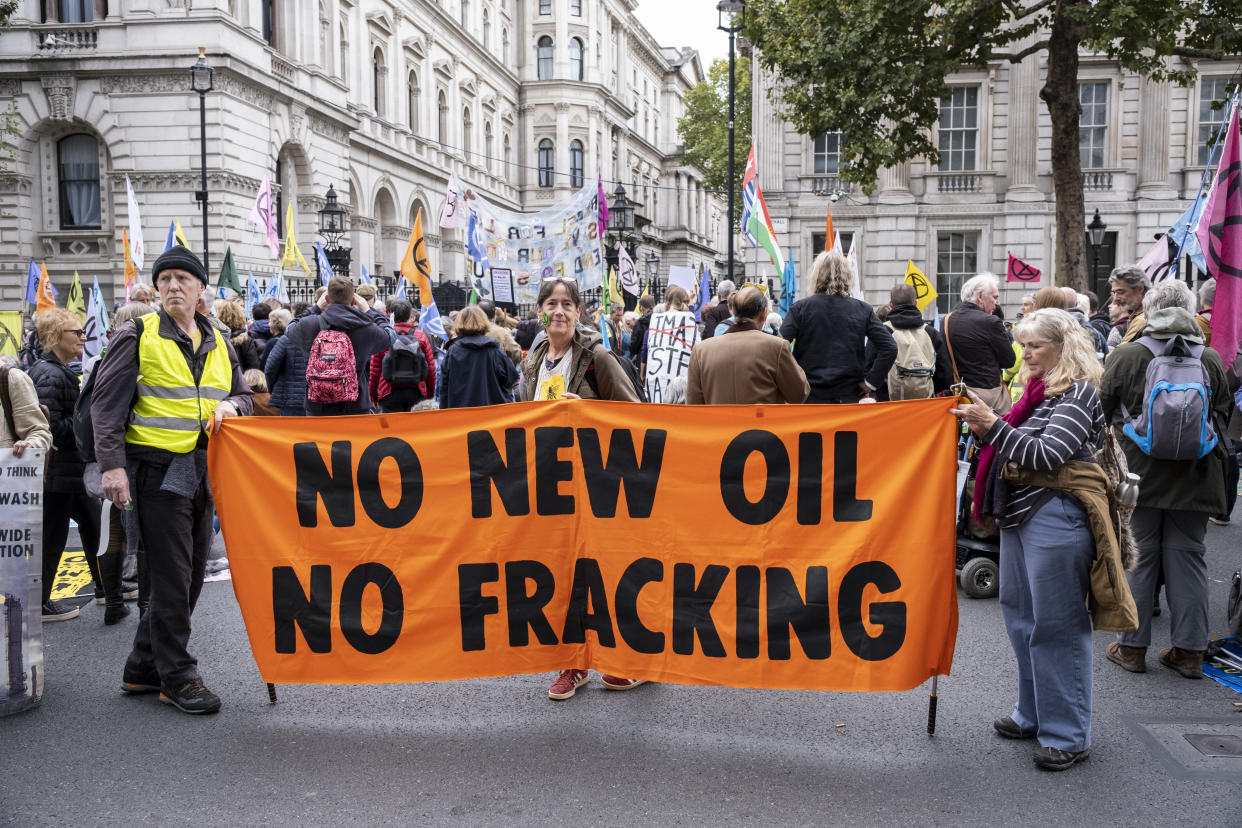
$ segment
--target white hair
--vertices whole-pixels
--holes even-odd
[[[961,301],[974,302],[980,296],[994,289],[999,290],[999,279],[993,274],[989,272],[983,272],[967,280],[961,288]]]
[[[1090,316],[1090,298],[1085,294],[1077,293],[1075,299],[1077,308],[1085,315]]]
[[[726,279],[719,283],[717,287],[717,296],[722,300],[727,299],[729,295],[733,293],[736,289],[735,282]]]
[[[1192,314],[1195,312],[1195,298],[1186,284],[1178,279],[1166,279],[1152,285],[1145,293],[1142,302],[1143,313],[1147,316],[1151,316],[1155,311],[1170,308],[1182,308]]]

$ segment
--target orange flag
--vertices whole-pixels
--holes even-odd
[[[430,265],[423,230],[423,214],[420,206],[414,225],[400,268],[402,275],[420,290],[420,304],[427,305],[431,300]]]
[[[56,294],[55,289],[51,282],[47,272],[45,263],[41,263],[41,273],[37,289],[37,298],[36,313],[41,313],[52,308],[56,307],[55,298]]]
[[[824,251],[830,251],[834,246],[834,242],[835,236],[830,203],[827,207],[826,226],[826,231],[824,247]]]
[[[127,228],[122,228],[123,240],[124,262],[125,267],[124,274],[125,296],[127,302],[129,300],[132,288],[137,283],[138,277],[137,269],[131,257],[130,247]]]

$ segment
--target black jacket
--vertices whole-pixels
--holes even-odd
[[[637,365],[641,357],[643,347],[651,322],[653,312],[649,312],[637,319],[631,332],[630,342],[628,354],[632,362]]]
[[[870,304],[847,296],[816,294],[794,302],[781,327],[780,336],[793,342],[793,354],[805,373],[812,390],[806,402],[815,403],[838,399],[856,399],[859,395],[859,384],[865,380],[874,388],[881,387],[896,358],[897,347],[889,331],[879,320]],[[875,347],[874,358],[868,363],[864,341],[871,340]]]
[[[537,319],[526,319],[519,322],[514,333],[514,339],[523,350],[527,351],[532,347],[534,340],[543,327],[539,320]]]
[[[896,329],[912,329],[922,326],[926,330],[933,345],[936,360],[933,378],[933,390],[937,394],[948,389],[953,382],[952,368],[944,340],[932,323],[926,321],[915,305],[896,305],[890,309],[886,321]],[[869,339],[867,347],[867,364],[870,368],[875,358],[876,348]],[[886,380],[875,394],[877,400],[885,401],[889,399]]]
[[[511,359],[501,351],[497,342],[486,335],[469,335],[452,340],[444,358],[440,380],[440,392],[441,408],[471,407],[513,402],[513,389],[519,378],[519,374]]]
[[[53,443],[44,489],[54,492],[84,492],[83,479],[84,464],[77,449],[73,425],[73,414],[80,392],[81,382],[79,376],[62,362],[50,349],[42,352],[28,372],[37,392],[40,404],[47,407]]]
[[[357,401],[331,404],[321,404],[307,400],[304,407],[308,416],[320,416],[370,413],[372,405],[369,390],[369,362],[372,354],[388,349],[395,335],[390,320],[382,312],[372,309],[364,314],[351,306],[329,304],[320,314],[317,305],[290,325],[285,334],[289,348],[297,348],[309,356],[313,342],[321,330],[320,319],[326,320],[329,328],[346,333],[353,347],[359,382],[359,395]]]
[[[703,312],[701,316],[701,320],[704,326],[704,331],[702,335],[702,339],[711,338],[714,334],[716,327],[731,316],[731,312],[727,301],[722,301]]]
[[[977,304],[962,301],[941,324],[941,332],[944,336],[962,382],[968,386],[987,389],[1001,386],[1001,370],[1012,367],[1016,359],[1011,340],[1000,319],[983,311]]]

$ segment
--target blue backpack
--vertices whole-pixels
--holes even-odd
[[[1125,422],[1122,432],[1147,455],[1159,460],[1193,460],[1205,457],[1219,441],[1211,420],[1211,388],[1209,379],[1201,358],[1204,346],[1186,342],[1180,335],[1163,342],[1152,337],[1143,337],[1136,341],[1154,354],[1147,368],[1142,411],[1135,419],[1122,403],[1122,412]]]

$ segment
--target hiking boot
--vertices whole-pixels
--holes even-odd
[[[557,700],[563,700],[571,698],[575,694],[577,689],[587,683],[589,679],[587,671],[578,669],[568,669],[561,672],[550,687],[548,693],[550,699]]]
[[[188,714],[198,714],[215,713],[221,708],[220,698],[206,688],[200,677],[189,680],[175,689],[162,687],[160,691],[160,701],[171,705]]]
[[[124,671],[121,688],[123,693],[130,695],[138,695],[159,692],[161,688],[161,684],[158,674],[153,671],[149,673],[132,673],[128,669]]]
[[[1106,658],[1133,673],[1146,673],[1145,654],[1147,648],[1123,645],[1115,641],[1108,644],[1106,651]]]
[[[629,690],[646,683],[646,680],[626,679],[605,674],[601,676],[601,682],[606,689],[618,691]]]
[[[1192,679],[1203,679],[1202,666],[1203,652],[1189,651],[1174,646],[1160,651],[1159,656],[1160,663],[1167,667],[1176,671],[1185,678]]]
[[[1001,736],[1008,739],[1020,740],[1034,738],[1037,734],[1037,728],[1023,729],[1011,717],[1007,716],[993,721],[993,726],[996,732]]]
[[[79,616],[80,612],[79,608],[62,602],[48,600],[42,603],[42,620],[44,623],[70,620]]]
[[[118,623],[130,614],[130,610],[121,603],[119,604],[106,606],[104,613],[104,624],[110,626]]]
[[[1066,770],[1079,762],[1084,761],[1089,757],[1091,752],[1090,748],[1075,752],[1065,751],[1060,749],[1040,746],[1040,748],[1036,749],[1033,756],[1035,764],[1040,768],[1051,771],[1061,771]]]

